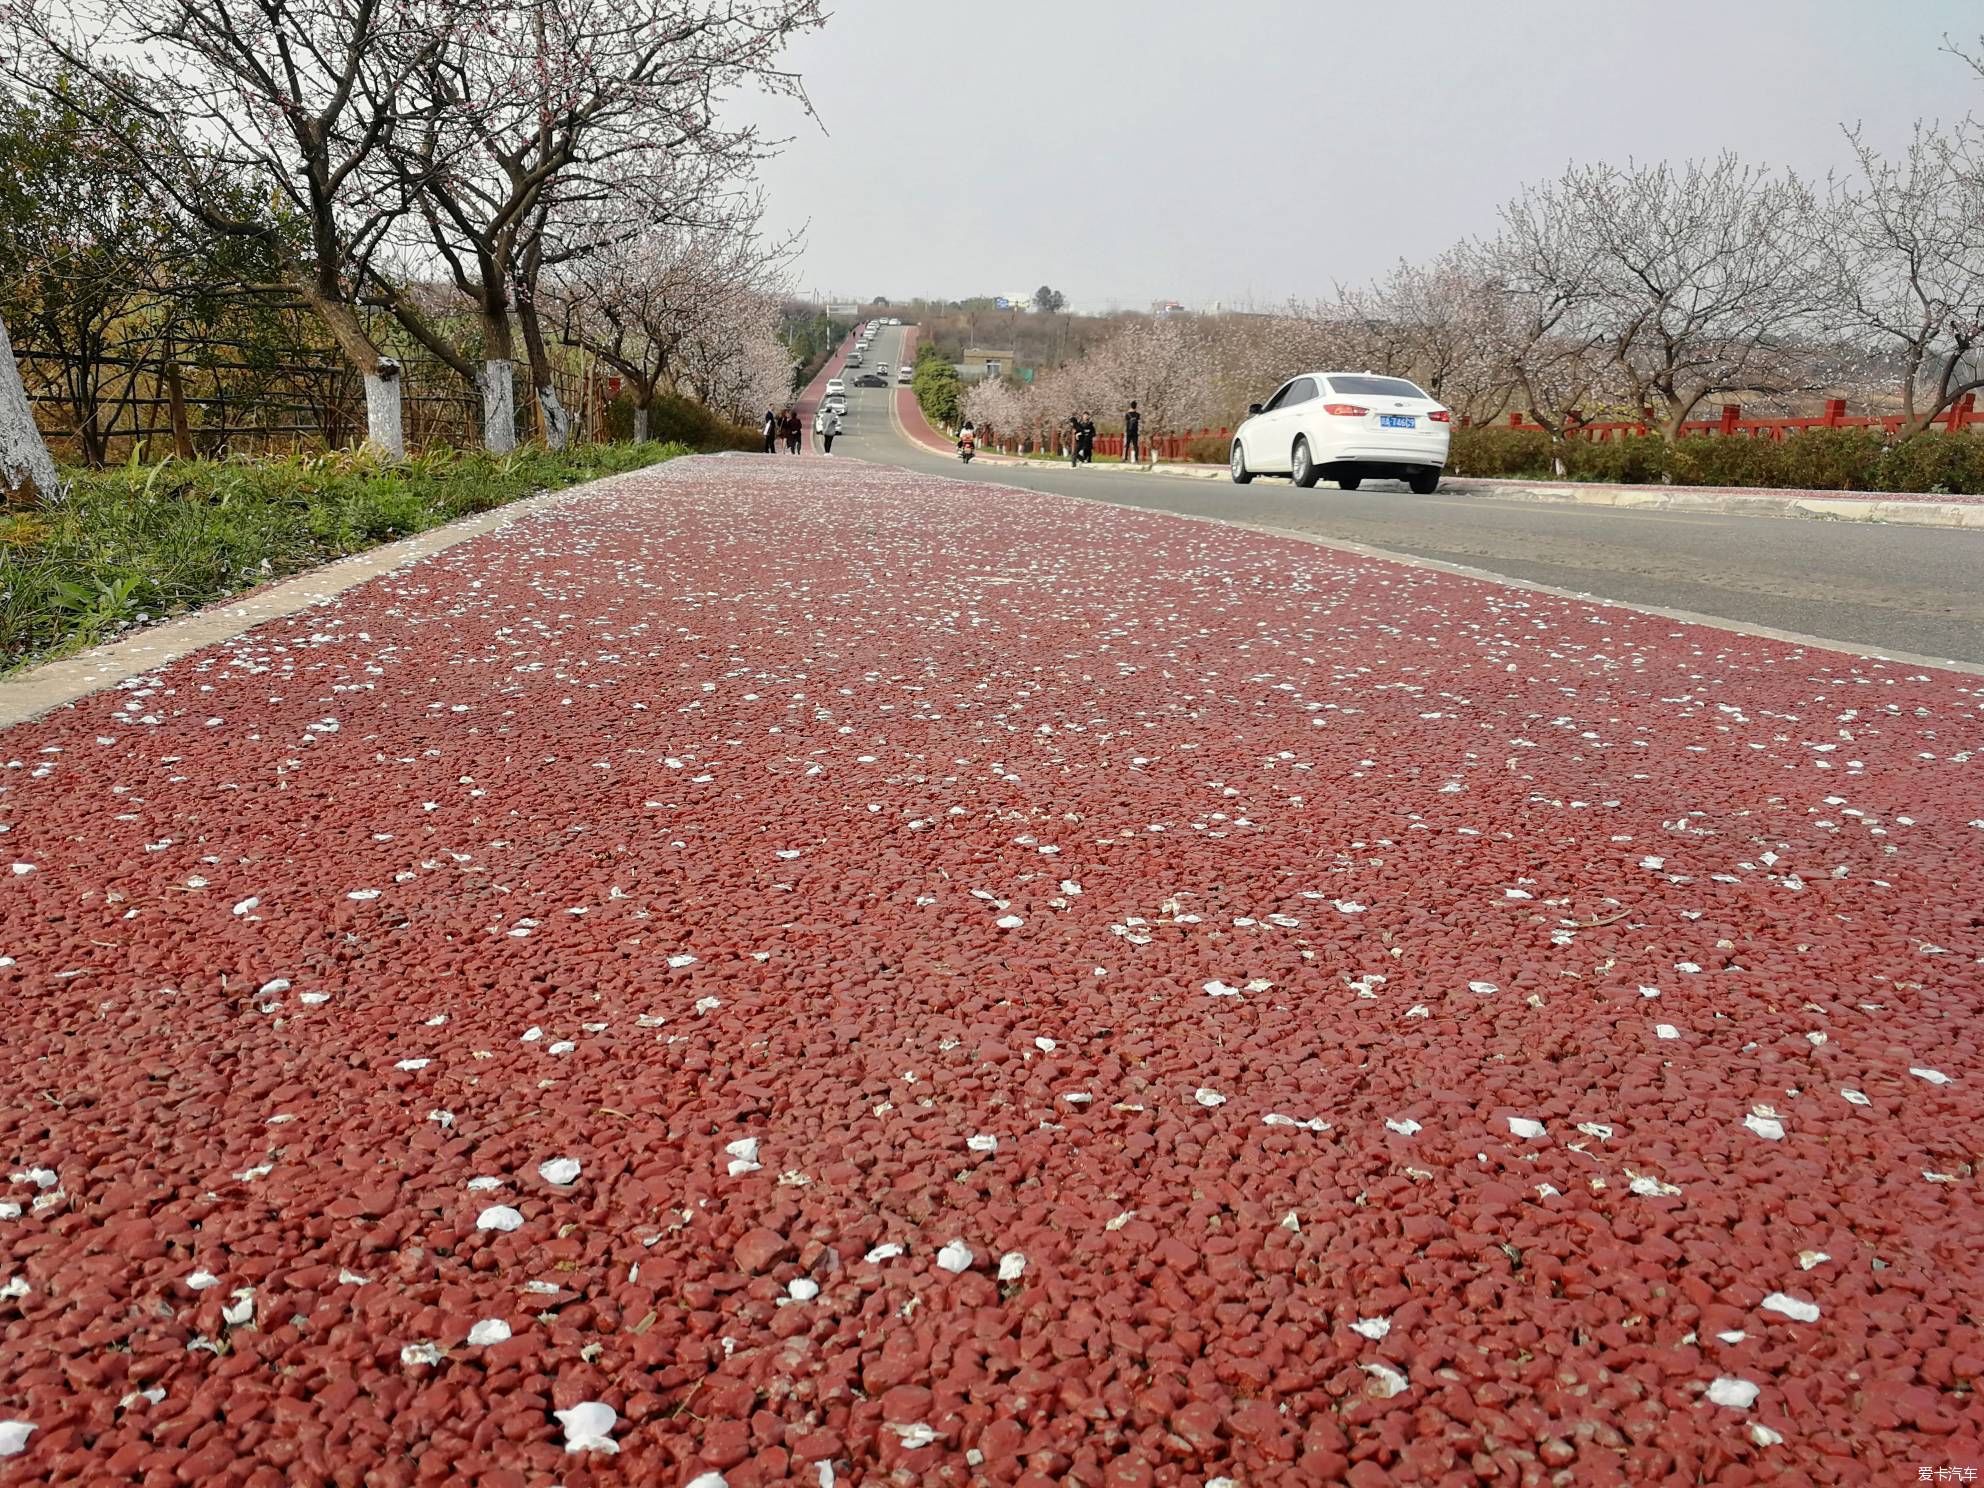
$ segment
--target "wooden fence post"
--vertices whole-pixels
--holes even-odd
[[[1725,404],[1721,410],[1719,432],[1725,437],[1733,437],[1737,431],[1736,427],[1741,415],[1740,404]]]

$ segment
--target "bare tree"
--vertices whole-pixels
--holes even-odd
[[[1787,393],[1808,383],[1796,352],[1816,302],[1811,254],[1813,194],[1796,176],[1774,174],[1725,154],[1715,160],[1653,165],[1573,167],[1542,193],[1597,253],[1590,305],[1599,321],[1615,366],[1635,406],[1656,408],[1664,436],[1672,440],[1706,397],[1731,392]]]
[[[1491,327],[1491,354],[1518,392],[1529,416],[1560,446],[1593,396],[1603,388],[1607,369],[1603,332],[1593,310],[1600,267],[1596,247],[1552,192],[1533,190],[1502,208],[1503,232],[1477,249],[1489,291],[1501,308]],[[1553,460],[1560,475],[1565,469],[1560,451]]]
[[[1897,359],[1904,436],[1919,433],[1966,393],[1984,387],[1984,173],[1983,130],[1968,122],[1948,132],[1918,121],[1908,152],[1896,161],[1881,156],[1856,129],[1847,131],[1859,165],[1856,177],[1831,181],[1821,240],[1830,318],[1839,330]]]
[[[563,266],[543,300],[558,307],[560,341],[591,352],[625,378],[634,404],[634,438],[646,440],[653,400],[678,388],[684,344],[704,322],[732,312],[738,296],[778,296],[787,289],[782,277],[795,245],[792,240],[766,241],[758,230],[763,208],[755,199],[738,198],[718,225],[695,230],[659,227],[603,249],[573,265]]]
[[[0,499],[14,505],[55,499],[61,489],[53,460],[34,420],[4,322],[0,320]]]
[[[1130,318],[1112,338],[1093,349],[1076,364],[1073,394],[1079,401],[1107,417],[1122,412],[1132,400],[1138,402],[1146,435],[1178,431],[1209,416],[1213,401],[1209,333],[1201,316],[1178,315]]]
[[[7,72],[21,84],[82,114],[110,142],[124,141],[133,167],[165,201],[218,235],[259,243],[280,267],[280,278],[265,288],[298,298],[316,314],[365,382],[370,441],[394,457],[403,453],[399,368],[381,350],[358,313],[356,295],[385,234],[408,206],[407,192],[374,168],[418,109],[407,85],[443,43],[461,10],[434,0],[289,0],[241,6],[232,0],[11,0]],[[133,118],[152,121],[149,131],[128,127]],[[66,86],[71,75],[88,81],[84,90]]]
[[[768,150],[754,126],[725,126],[717,120],[720,97],[744,82],[803,97],[796,76],[779,68],[778,57],[794,32],[825,23],[815,0],[501,0],[477,9],[475,26],[452,33],[421,73],[433,121],[421,134],[404,136],[394,156],[401,185],[419,196],[425,248],[475,310],[480,367],[467,340],[447,336],[389,283],[380,286],[383,301],[422,344],[482,392],[485,446],[498,452],[514,446],[512,311],[521,321],[547,443],[561,445],[570,426],[554,390],[536,296],[544,271],[584,257],[651,224],[695,222],[725,185]]]

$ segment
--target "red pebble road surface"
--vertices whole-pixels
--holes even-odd
[[[0,1420],[33,1427],[0,1483],[946,1484],[1914,1482],[1919,1469],[1980,1464],[1984,740],[1974,679],[1789,646],[1200,523],[862,466],[725,457],[634,475],[5,736],[2,868]]]

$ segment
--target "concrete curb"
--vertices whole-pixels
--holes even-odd
[[[1441,494],[1550,504],[1881,523],[1984,531],[1984,502],[1947,502],[1877,493],[1802,493],[1566,483],[1532,483],[1452,476],[1441,484]],[[1109,465],[1110,472],[1206,481],[1228,481],[1226,468],[1162,463],[1139,466]],[[1032,466],[1048,463],[1005,456],[981,455],[985,464]]]

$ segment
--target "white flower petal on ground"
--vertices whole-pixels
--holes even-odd
[[[1757,1107],[1745,1117],[1743,1125],[1758,1136],[1767,1140],[1783,1140],[1785,1129],[1773,1110],[1768,1107]]]
[[[985,1134],[975,1134],[967,1138],[967,1148],[974,1152],[987,1154],[996,1152],[998,1145],[998,1140],[995,1135]]]
[[[1495,993],[1499,990],[1497,984],[1484,980],[1473,980],[1468,983],[1469,990],[1480,995],[1490,995]]]
[[[1199,1087],[1194,1094],[1194,1098],[1197,1104],[1208,1109],[1217,1107],[1226,1103],[1227,1097],[1220,1093],[1207,1087]]]
[[[1815,1250],[1805,1250],[1798,1254],[1797,1259],[1800,1269],[1808,1271],[1831,1259],[1828,1253]]]
[[[1713,1380],[1706,1391],[1706,1398],[1713,1404],[1734,1409],[1748,1409],[1755,1401],[1759,1393],[1759,1386],[1747,1380],[1724,1376]]]
[[[870,1249],[863,1258],[867,1263],[876,1264],[901,1256],[906,1252],[901,1244],[893,1242],[887,1242]]]
[[[563,1428],[565,1436],[565,1449],[568,1453],[591,1451],[616,1454],[620,1449],[610,1436],[618,1421],[617,1412],[610,1406],[598,1401],[587,1401],[553,1413]]]
[[[925,1423],[911,1423],[907,1424],[887,1423],[887,1429],[897,1434],[901,1440],[904,1448],[912,1450],[927,1446],[938,1440],[938,1433]]]
[[[720,999],[714,996],[706,996],[697,1000],[693,1007],[693,1011],[699,1015],[704,1015],[722,1006]]]
[[[513,1336],[511,1326],[503,1319],[483,1319],[474,1324],[468,1333],[466,1342],[471,1346],[486,1347],[508,1341]]]
[[[1908,1072],[1913,1076],[1934,1085],[1940,1086],[1954,1083],[1953,1078],[1935,1069],[1919,1067],[1911,1067]]]
[[[709,1471],[697,1475],[686,1484],[683,1488],[728,1488],[728,1481],[721,1472]]]
[[[747,1137],[726,1144],[725,1151],[731,1160],[728,1164],[728,1172],[731,1177],[760,1170],[759,1153],[759,1138]]]
[[[1403,1136],[1411,1136],[1422,1130],[1421,1124],[1410,1118],[1388,1118],[1385,1123],[1386,1129]]]
[[[667,964],[670,969],[683,969],[697,963],[698,959],[695,955],[687,953],[678,953],[667,958]]]
[[[503,1180],[497,1177],[485,1175],[479,1175],[468,1180],[466,1186],[470,1192],[480,1192],[494,1190],[503,1186]]]
[[[502,1232],[512,1232],[521,1227],[524,1222],[522,1214],[513,1207],[500,1205],[488,1207],[477,1218],[477,1229]]]
[[[1507,1122],[1511,1134],[1526,1140],[1535,1140],[1546,1136],[1546,1127],[1541,1123],[1527,1117],[1508,1117]]]
[[[1664,1040],[1678,1040],[1681,1036],[1680,1031],[1674,1025],[1662,1023],[1654,1025],[1657,1038]]]
[[[237,916],[245,915],[259,906],[260,902],[259,896],[251,896],[236,903],[232,909],[232,913]],[[16,871],[19,871],[20,865],[16,865]]]
[[[1780,1433],[1761,1423],[1752,1422],[1746,1427],[1747,1433],[1755,1445],[1766,1447],[1782,1444],[1784,1438]]]
[[[219,1284],[219,1278],[210,1272],[203,1270],[197,1270],[187,1276],[185,1280],[189,1289],[196,1291],[202,1291],[213,1287]]]
[[[253,1323],[256,1314],[253,1288],[239,1288],[232,1293],[230,1302],[223,1305],[221,1311],[222,1321],[231,1327],[243,1327]]]
[[[308,1006],[318,1006],[330,1000],[330,994],[321,992],[308,992],[300,994],[299,1001]]]
[[[1242,989],[1237,987],[1230,986],[1222,981],[1216,979],[1204,983],[1204,991],[1211,997],[1233,997],[1241,995]]]
[[[363,902],[373,900],[380,897],[381,891],[374,888],[364,888],[348,892],[346,897],[350,900]]]
[[[1368,1318],[1357,1320],[1350,1325],[1351,1330],[1372,1341],[1381,1341],[1389,1334],[1391,1324],[1387,1318]]]
[[[400,1360],[403,1366],[409,1367],[437,1365],[441,1362],[443,1355],[439,1347],[431,1342],[419,1342],[403,1346],[400,1352]]]
[[[1054,1052],[1058,1046],[1056,1041],[1049,1037],[1041,1036],[1034,1039],[1035,1047],[1042,1052]]]
[[[1842,1088],[1840,1094],[1848,1103],[1863,1107],[1871,1105],[1871,1100],[1863,1093],[1855,1089],[1847,1088]]]
[[[1025,922],[1021,916],[1010,914],[998,918],[995,923],[1000,929],[1015,929],[1021,927]]]
[[[1821,1315],[1818,1305],[1778,1292],[1766,1295],[1761,1304],[1763,1310],[1774,1312],[1799,1322],[1816,1322]]]
[[[937,1263],[939,1267],[953,1274],[961,1273],[971,1267],[975,1258],[971,1249],[960,1239],[954,1239],[943,1247],[937,1254]]]
[[[1001,1256],[998,1264],[997,1279],[1002,1282],[1009,1282],[1019,1279],[1025,1271],[1026,1261],[1024,1254],[1018,1251],[1010,1251]]]
[[[1675,1196],[1681,1194],[1681,1188],[1651,1175],[1634,1174],[1628,1169],[1629,1191],[1638,1196]]]
[[[339,1272],[338,1285],[364,1286],[370,1284],[370,1278],[355,1272],[346,1267]]]
[[[1380,1398],[1393,1398],[1410,1387],[1406,1375],[1390,1365],[1380,1362],[1362,1362],[1359,1367],[1373,1377],[1373,1383],[1368,1387],[1368,1392]]]
[[[539,1176],[548,1184],[561,1187],[568,1186],[577,1180],[581,1170],[579,1160],[568,1158],[555,1158],[540,1163],[538,1169]]]
[[[417,1072],[426,1068],[431,1061],[427,1058],[410,1058],[396,1062],[395,1068],[404,1072]]]
[[[25,1449],[29,1438],[37,1428],[34,1424],[23,1420],[0,1420],[0,1457],[19,1456]]]
[[[808,1278],[802,1277],[791,1280],[788,1284],[788,1296],[790,1300],[801,1302],[813,1300],[819,1295],[820,1289],[818,1283]]]

